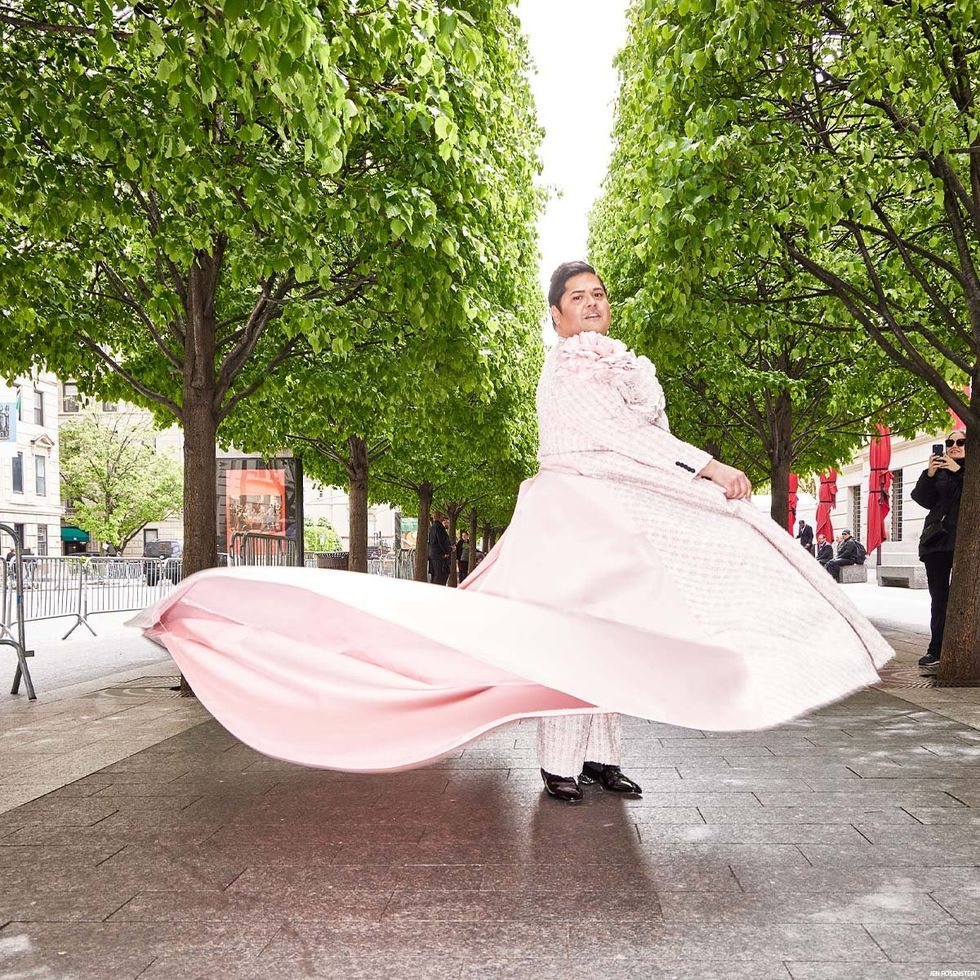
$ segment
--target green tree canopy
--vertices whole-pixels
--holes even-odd
[[[536,172],[531,97],[512,80],[526,59],[513,14],[502,0],[401,0],[365,7],[335,0],[262,0],[211,5],[195,0],[124,8],[98,3],[8,4],[0,24],[0,103],[0,307],[4,320],[3,367],[15,371],[41,363],[103,397],[135,399],[185,430],[185,562],[190,572],[216,560],[214,515],[215,445],[219,427],[297,351],[345,353],[361,345],[395,343],[406,321],[425,332],[435,355],[466,334],[479,351],[481,337],[495,329],[500,305],[515,311],[526,299],[512,269],[533,254],[533,239],[519,230],[533,223],[538,201],[521,192]]]

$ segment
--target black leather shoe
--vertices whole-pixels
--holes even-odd
[[[580,778],[583,783],[590,784],[598,783],[602,788],[608,791],[637,795],[642,795],[642,788],[635,782],[623,774],[618,766],[602,764],[591,762],[584,762],[583,771]]]
[[[565,802],[576,802],[583,799],[583,795],[577,781],[574,777],[553,775],[541,769],[541,774],[546,791],[550,796]]]

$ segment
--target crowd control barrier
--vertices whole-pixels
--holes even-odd
[[[9,628],[11,620],[5,618],[3,631],[0,635],[0,645],[14,648],[17,664],[10,693],[16,695],[19,691],[21,679],[24,679],[29,700],[36,700],[36,695],[26,658],[30,655],[26,648],[23,607],[24,587],[24,572],[22,546],[20,536],[16,528],[8,524],[0,523],[0,540],[4,534],[13,539],[14,554],[11,562],[3,561],[3,570],[2,592],[5,609],[9,606],[11,599],[18,614],[16,621],[16,638]]]

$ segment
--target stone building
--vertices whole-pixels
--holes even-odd
[[[61,553],[61,518],[62,512],[58,458],[58,382],[52,374],[41,373],[32,377],[17,378],[11,386],[2,386],[0,401],[11,406],[10,423],[14,428],[16,438],[0,454],[0,522],[14,526],[25,548],[38,555],[56,555]],[[3,555],[7,553],[13,544],[7,535],[1,535],[0,540]]]

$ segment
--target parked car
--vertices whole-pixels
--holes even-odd
[[[162,580],[168,580],[173,583],[180,581],[182,568],[180,560],[182,553],[182,545],[179,541],[159,540],[149,542],[144,546],[143,561],[143,573],[146,584],[152,586],[157,585]]]

